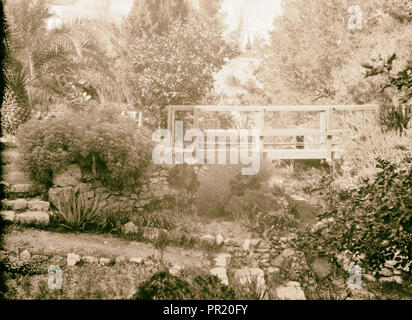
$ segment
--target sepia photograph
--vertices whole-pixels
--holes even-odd
[[[1,146],[0,211],[0,303],[25,300],[62,301],[72,300],[139,301],[157,300],[150,319],[216,319],[221,316],[256,319],[259,305],[280,306],[288,301],[412,300],[412,10],[412,0],[1,0],[0,61]]]

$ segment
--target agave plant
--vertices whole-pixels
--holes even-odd
[[[102,218],[103,209],[99,204],[101,199],[99,194],[93,192],[93,196],[89,198],[88,191],[85,190],[79,191],[72,189],[64,189],[57,195],[56,204],[58,211],[57,216],[65,222],[64,226],[73,229],[80,229],[84,230],[87,224],[96,223]]]

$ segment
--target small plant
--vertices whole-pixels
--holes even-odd
[[[2,256],[1,261],[4,265],[5,271],[12,274],[31,275],[39,274],[47,272],[47,267],[46,263],[48,260],[48,258],[43,256],[38,255],[34,255],[29,258],[31,259],[25,260],[21,259],[16,255],[10,252],[7,252]]]
[[[140,285],[137,292],[132,299],[137,300],[187,300],[191,298],[191,287],[189,282],[176,276],[171,275],[169,271],[165,270],[154,274],[151,278],[144,282]]]
[[[160,254],[161,262],[164,266],[164,252],[166,248],[169,243],[169,239],[167,234],[165,231],[161,230],[159,234],[156,238],[154,242],[154,245],[157,250],[159,250]]]
[[[258,215],[256,224],[254,230],[260,234],[262,234],[265,238],[270,239],[274,236],[279,236],[284,235],[293,231],[298,227],[298,220],[292,215],[282,211],[273,211],[267,214],[262,214]]]
[[[173,276],[167,269],[154,274],[151,278],[140,285],[137,292],[133,297],[133,299],[142,300],[231,300],[236,299],[235,291],[231,288],[225,285],[215,276],[209,274],[205,274],[201,272],[188,272],[184,271],[182,277]]]
[[[88,192],[84,188],[82,191],[69,188],[61,191],[57,196],[56,205],[58,209],[57,216],[64,222],[63,226],[72,229],[79,229],[84,230],[87,225],[92,224],[97,224],[102,217],[102,209],[99,205],[100,201],[100,196],[94,192],[90,198]]]

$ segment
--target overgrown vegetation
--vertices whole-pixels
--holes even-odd
[[[75,163],[79,165],[83,171],[110,188],[118,190],[123,189],[132,189],[139,185],[140,181],[151,158],[151,135],[144,129],[138,129],[135,122],[118,119],[92,119],[89,114],[80,114],[78,115],[68,115],[63,119],[34,120],[26,124],[18,136],[25,164],[25,168],[34,182],[46,187],[50,187],[55,176],[69,165]]]

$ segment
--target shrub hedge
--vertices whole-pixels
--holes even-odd
[[[93,114],[82,113],[67,116],[63,119],[33,120],[25,124],[19,132],[18,139],[24,162],[24,168],[29,174],[33,181],[47,188],[53,185],[53,177],[71,164],[78,164],[83,172],[90,174],[97,180],[101,181],[103,185],[114,190],[122,190],[135,187],[140,184],[141,178],[150,162],[152,147],[151,135],[149,131],[138,127],[134,121],[128,120],[97,113]]]

